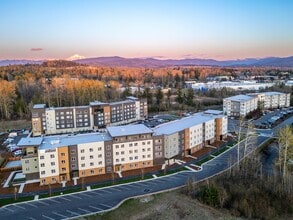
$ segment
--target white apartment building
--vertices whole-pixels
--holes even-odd
[[[290,94],[283,93],[277,92],[263,92],[265,93],[261,93],[257,94],[259,98],[259,102],[261,102],[263,108],[266,109],[271,109],[283,107],[289,107],[290,105]]]
[[[229,116],[234,116],[238,117],[240,116],[244,117],[249,113],[257,109],[258,107],[258,99],[256,96],[242,95],[238,95],[234,96],[223,99],[223,113]]]

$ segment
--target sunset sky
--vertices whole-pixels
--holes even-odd
[[[64,59],[76,54],[88,57],[110,56],[139,57],[188,58],[212,58],[220,60],[229,59],[239,59],[248,57],[289,56],[293,55],[293,24],[292,20],[293,0],[167,0],[116,0],[17,0],[0,0],[0,59]]]

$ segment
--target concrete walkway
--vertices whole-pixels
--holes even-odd
[[[77,180],[80,178],[77,177],[73,177],[75,178],[72,178],[74,182],[74,185],[77,185]]]
[[[21,183],[19,189],[18,193],[22,193],[25,185],[25,183]]]
[[[119,171],[115,172],[118,174],[121,179],[123,177],[121,171]]]
[[[20,172],[18,171],[15,171],[11,172],[3,187],[4,188],[8,188],[11,181],[13,177],[16,172]]]
[[[158,178],[155,174],[151,175],[154,177],[152,178]]]
[[[195,172],[198,171],[188,166],[183,166],[186,168],[190,170],[191,171]]]
[[[166,166],[166,164],[163,164],[161,170],[164,170]]]

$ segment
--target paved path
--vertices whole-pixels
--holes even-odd
[[[203,164],[201,170],[197,172],[189,171],[183,171],[170,175],[137,182],[101,188],[96,190],[86,191],[55,197],[22,203],[8,205],[0,208],[0,219],[11,220],[25,219],[36,220],[47,220],[68,219],[91,214],[98,213],[110,210],[118,206],[124,201],[129,198],[171,190],[184,186],[190,178],[197,181],[201,181],[218,174],[229,168],[237,163],[237,146],[226,151],[217,157]],[[269,139],[269,137],[261,136],[254,136],[256,144],[248,147],[247,154],[251,153],[260,145],[264,142]],[[240,145],[240,158],[243,158],[244,150],[244,140]],[[283,125],[293,120],[292,116],[289,121],[282,123]]]

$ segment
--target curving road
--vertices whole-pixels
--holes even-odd
[[[116,207],[128,198],[166,191],[181,187],[185,185],[189,178],[191,178],[196,181],[200,181],[218,174],[229,168],[231,166],[237,164],[237,147],[233,147],[217,157],[203,164],[201,171],[196,172],[188,171],[184,171],[170,175],[137,182],[102,188],[89,191],[80,192],[61,196],[15,204],[8,205],[0,208],[0,219],[11,219],[15,220],[19,219],[42,220],[70,219],[80,216],[87,215],[107,211]],[[256,144],[247,148],[247,155],[252,152],[268,139],[268,136],[254,136]],[[241,142],[240,147],[240,158],[243,158],[244,154],[244,142]],[[282,123],[283,124],[292,123],[293,117]],[[273,128],[271,132],[276,132]]]

